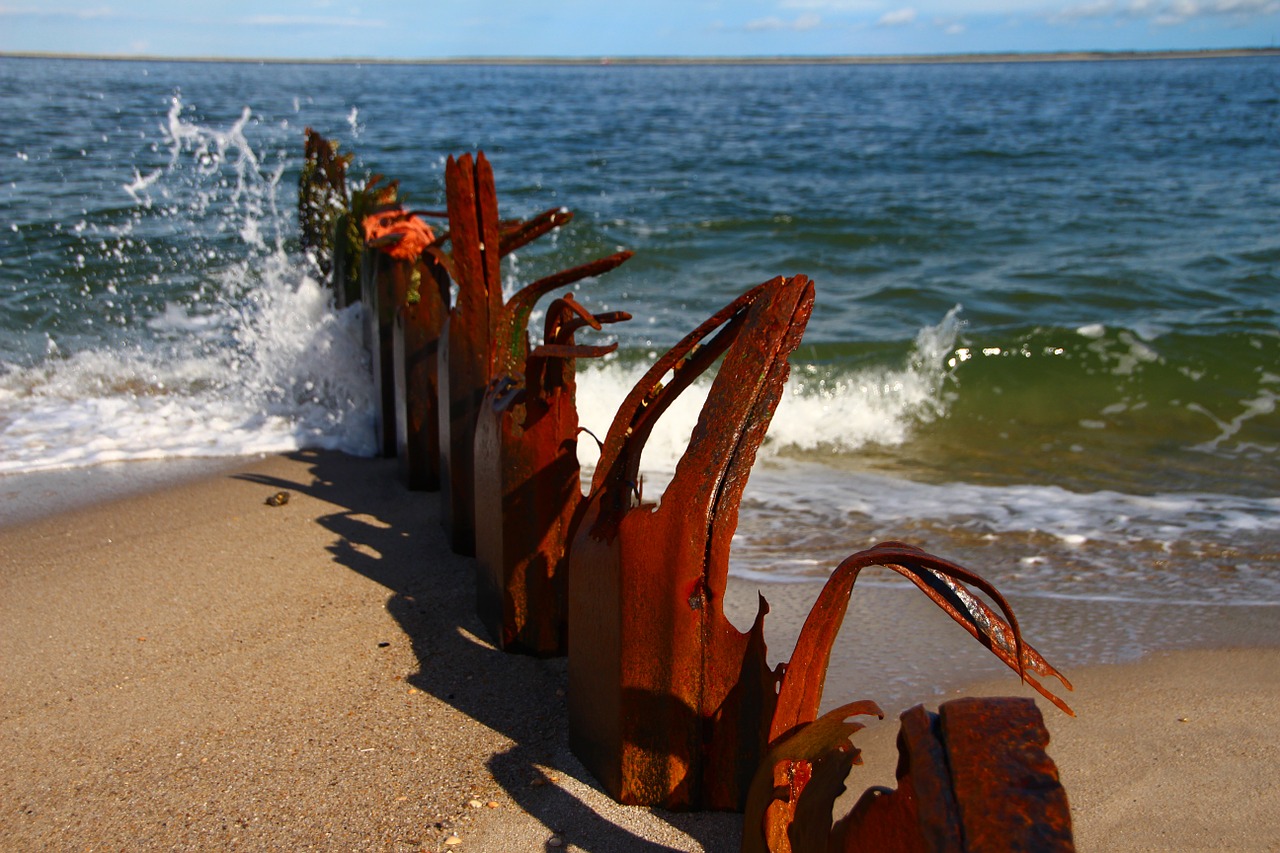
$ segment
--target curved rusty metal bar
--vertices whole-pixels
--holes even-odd
[[[862,763],[859,750],[853,745],[849,737],[866,726],[858,722],[847,722],[853,716],[875,716],[883,720],[884,713],[875,702],[863,700],[843,705],[797,728],[772,746],[761,761],[746,798],[741,853],[783,853],[787,851],[824,851],[831,831],[831,809],[835,799],[844,791],[844,781],[851,767]]]
[[[526,221],[500,222],[499,254],[504,256],[542,236],[552,230],[568,223],[573,217],[573,212],[563,208],[552,208]]]
[[[813,306],[813,286],[806,277],[774,278],[742,295],[706,321],[656,362],[623,402],[606,437],[581,522],[570,549],[570,733],[572,749],[615,798],[623,802],[678,808],[740,808],[764,745],[778,676],[767,665],[763,635],[764,600],[751,631],[740,633],[722,614],[729,544],[746,478],[789,374],[788,356],[796,347]],[[689,445],[658,507],[634,503],[640,455],[654,424],[679,393],[724,355]]]
[[[635,255],[630,251],[622,251],[539,279],[521,289],[506,302],[495,324],[494,335],[495,342],[494,375],[502,375],[522,370],[528,353],[527,327],[536,301],[552,291],[589,277],[597,276],[616,268]]]
[[[832,645],[841,626],[854,583],[862,569],[879,564],[908,578],[959,624],[1061,710],[1074,717],[1070,708],[1026,671],[1057,678],[1069,691],[1072,685],[1023,640],[1014,614],[1002,594],[981,576],[961,566],[900,542],[887,542],[850,556],[832,573],[809,614],[783,677],[768,740],[773,742],[797,726],[813,719],[819,706]],[[967,582],[991,597],[1008,618],[1006,622],[964,586]]]

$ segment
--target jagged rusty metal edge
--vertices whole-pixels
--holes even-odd
[[[441,447],[442,522],[455,552],[471,556],[475,550],[473,441],[476,421],[486,388],[493,373],[493,328],[503,307],[501,283],[497,203],[491,166],[481,151],[474,159],[468,154],[448,158],[445,171],[449,229],[451,272],[458,287],[457,299],[441,336],[439,436]]]
[[[934,715],[918,705],[902,713],[898,741],[897,789],[872,788],[863,793],[848,815],[833,825],[827,850],[833,853],[915,853],[921,851],[960,853],[994,850],[1057,853],[1074,852],[1069,805],[1054,764],[1044,750],[1050,738],[1033,699],[1005,697],[985,698],[968,697],[944,703]]]
[[[1072,685],[1022,638],[1013,611],[998,590],[980,576],[963,567],[903,543],[887,542],[850,556],[832,573],[805,621],[791,658],[786,666],[769,735],[771,743],[798,725],[814,719],[820,702],[831,649],[841,625],[853,587],[861,571],[869,566],[882,565],[908,578],[950,616],[1045,697],[1070,716],[1074,713],[1061,699],[1028,674],[1028,670],[1056,678],[1069,690]],[[991,597],[1009,619],[999,617],[961,582],[967,582]]]
[[[847,722],[853,716],[885,716],[874,702],[864,700],[843,705],[796,729],[773,745],[761,761],[751,783],[745,803],[742,853],[782,853],[793,849],[797,851],[824,850],[831,830],[831,806],[844,788],[843,783],[850,767],[861,762],[859,752],[850,741],[850,736],[866,726],[860,722]],[[821,765],[805,780],[795,780],[796,767]],[[776,776],[780,768],[787,768],[787,783],[779,788]],[[825,806],[825,822],[813,819],[822,815],[823,802]],[[795,823],[801,824],[798,832],[792,832]]]
[[[746,478],[789,374],[787,358],[796,347],[813,306],[813,287],[806,277],[766,281],[729,304],[660,358],[623,402],[606,437],[582,521],[570,550],[570,731],[572,749],[614,797],[622,802],[678,808],[739,809],[763,749],[778,676],[767,666],[763,636],[763,600],[753,628],[744,635],[722,614],[729,544]],[[655,422],[676,396],[723,353],[724,357],[695,430],[659,508],[634,506],[641,450]]]
[[[585,325],[600,329],[603,324],[567,295],[548,306],[543,344],[521,362],[523,381],[503,374],[491,382],[477,420],[475,442],[475,518],[487,534],[477,539],[477,611],[500,649],[542,656],[564,655],[567,643],[567,549],[581,501],[580,472],[576,448],[579,425],[576,405],[575,358],[611,353],[617,346],[581,347],[573,344],[573,332]],[[507,305],[508,337],[523,336],[520,318],[528,313],[514,300]],[[624,311],[601,316],[608,323],[631,319]]]

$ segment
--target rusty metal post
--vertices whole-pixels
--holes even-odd
[[[509,307],[504,305],[500,269],[500,258],[573,218],[569,212],[554,208],[526,221],[500,222],[492,170],[482,151],[473,160],[470,154],[449,158],[445,167],[451,252],[440,257],[458,287],[457,300],[448,317],[441,340],[439,432],[441,447],[442,522],[455,552],[466,555],[475,554],[474,433],[484,396],[501,357],[497,349],[497,335]]]
[[[379,456],[392,457],[396,451],[396,432],[395,391],[392,340],[392,330],[397,304],[397,293],[407,293],[408,280],[413,268],[412,262],[396,259],[383,252],[372,249],[366,245],[361,257],[361,300],[364,312],[364,342],[370,354],[374,399],[376,449]]]
[[[424,335],[431,334],[437,338],[443,319],[442,300],[447,305],[447,285],[437,280],[443,274],[433,256],[423,254],[434,242],[434,232],[415,214],[405,210],[396,202],[375,207],[361,222],[364,241],[361,268],[361,282],[365,324],[365,343],[370,352],[376,403],[375,408],[376,432],[379,454],[389,457],[397,455],[398,440],[397,425],[406,416],[400,411],[407,399],[405,395],[398,396],[395,376],[394,329],[400,309],[412,307],[412,318],[421,329],[413,330],[416,344],[425,345]]]
[[[728,552],[743,487],[789,371],[787,358],[797,345],[813,305],[813,287],[805,277],[776,278],[747,292],[696,329],[655,364],[622,404],[608,434],[570,553],[569,610],[570,742],[574,752],[614,798],[622,802],[677,808],[738,809],[760,756],[772,708],[768,701],[743,701],[742,694],[772,697],[778,676],[767,667],[762,629],[763,606],[750,633],[742,634],[723,615],[722,598],[727,581]],[[724,355],[690,443],[659,506],[638,504],[640,454],[656,419],[688,384]]]
[[[492,371],[492,329],[502,307],[497,202],[491,166],[481,152],[474,162],[469,154],[447,160],[445,176],[450,230],[452,273],[458,287],[457,300],[445,324],[440,346],[439,379],[440,398],[439,423],[442,522],[455,553],[474,555],[473,441],[476,421]]]
[[[439,399],[438,382],[439,342],[447,314],[450,284],[448,277],[441,265],[429,255],[423,255],[414,265],[419,280],[415,300],[407,295],[400,302],[394,319],[392,349],[395,395],[395,445],[402,478],[411,490],[435,491],[440,488],[438,414]]]
[[[568,294],[548,307],[543,345],[521,359],[527,311],[509,309],[500,336],[499,352],[506,355],[498,377],[491,384],[478,417],[475,439],[475,519],[484,534],[477,539],[477,611],[497,645],[504,650],[543,656],[564,655],[567,637],[567,545],[581,499],[580,472],[576,449],[579,429],[576,405],[575,358],[601,356],[613,351],[617,344],[596,347],[575,345],[574,333],[585,325],[598,330],[605,324],[631,318],[623,312],[590,315]],[[630,257],[624,253],[580,269],[582,275],[594,275]],[[528,301],[516,298],[507,307],[512,308]],[[544,287],[535,282],[535,294]]]
[[[812,305],[813,290],[806,278],[767,281],[726,307],[661,358],[623,402],[608,435],[570,552],[570,745],[613,796],[623,802],[675,808],[740,809],[758,762],[769,746],[816,718],[830,654],[856,578],[865,567],[882,565],[909,579],[982,644],[1068,714],[1070,710],[1029,673],[1062,678],[1022,637],[1009,605],[995,588],[970,570],[901,543],[890,542],[850,556],[832,574],[805,623],[790,662],[769,670],[763,637],[764,599],[749,633],[738,632],[722,614],[730,545],[742,491],[788,372],[787,356],[795,348]],[[638,468],[641,450],[655,422],[677,394],[721,355],[725,356],[686,451],[658,507],[642,504]],[[1007,621],[973,594],[966,583],[993,598]]]

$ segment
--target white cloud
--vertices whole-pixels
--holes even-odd
[[[123,17],[112,8],[106,6],[88,9],[70,10],[52,10],[36,7],[22,7],[0,6],[0,16],[26,16],[52,18],[67,18],[85,20],[113,18]]]
[[[883,27],[904,26],[914,23],[917,17],[917,14],[914,8],[907,7],[893,11],[887,12],[878,19],[877,25]]]
[[[1280,14],[1280,0],[1129,0],[1125,3],[1114,0],[1091,0],[1068,6],[1047,17],[1050,22],[1056,24],[1069,24],[1084,20],[1110,18],[1130,20],[1146,20],[1159,25],[1179,25],[1195,19],[1216,18],[1244,18]]]
[[[785,20],[774,16],[749,21],[743,27],[749,31],[777,31],[788,30],[801,31],[813,29],[821,25],[822,19],[817,14],[807,13],[799,16],[793,20]]]
[[[320,16],[278,15],[264,15],[248,16],[239,20],[240,24],[251,26],[278,26],[289,27],[300,26],[381,28],[387,26],[386,21],[378,19]]]
[[[782,9],[795,9],[818,10],[834,12],[861,11],[874,11],[883,4],[872,0],[784,0],[779,4]]]

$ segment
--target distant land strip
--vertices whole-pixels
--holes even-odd
[[[304,65],[385,65],[594,66],[607,66],[814,65],[874,65],[1020,63],[1203,59],[1280,56],[1280,47],[1190,50],[1026,52],[931,54],[811,56],[797,55],[767,56],[607,56],[585,57],[465,57],[405,59],[344,57],[324,58],[186,57],[155,55],[101,55],[41,52],[0,52],[0,58],[155,62],[224,63]]]

